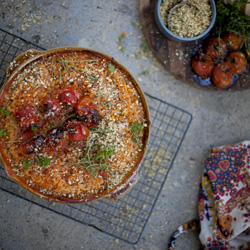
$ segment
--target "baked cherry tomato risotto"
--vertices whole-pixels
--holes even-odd
[[[16,178],[26,188],[37,192],[43,196],[61,201],[71,199],[80,199],[111,190],[121,183],[124,178],[138,162],[142,158],[148,121],[146,119],[145,111],[140,95],[136,89],[128,73],[117,65],[103,56],[87,51],[57,53],[37,59],[26,66],[3,91],[0,101],[0,136],[2,157],[7,159],[9,167]]]

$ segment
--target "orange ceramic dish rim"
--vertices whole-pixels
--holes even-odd
[[[147,122],[147,126],[144,131],[144,135],[142,148],[142,152],[137,160],[136,164],[132,168],[125,176],[122,181],[115,187],[110,190],[105,190],[99,193],[81,198],[76,199],[72,198],[61,198],[51,197],[43,194],[37,190],[27,185],[24,180],[19,180],[10,165],[7,154],[3,151],[2,142],[0,145],[0,159],[3,165],[8,176],[29,192],[39,197],[50,201],[62,203],[84,203],[93,201],[102,198],[110,199],[111,200],[115,200],[121,197],[129,191],[136,183],[139,177],[138,172],[139,168],[146,153],[149,141],[150,129],[150,118],[148,105],[144,94],[138,83],[131,73],[121,64],[115,60],[111,57],[101,52],[94,50],[86,48],[78,47],[62,47],[44,51],[29,50],[20,55],[14,60],[14,64],[7,69],[7,77],[5,82],[1,88],[0,95],[0,102],[4,101],[8,89],[21,71],[27,66],[31,63],[44,57],[44,58],[55,54],[69,52],[88,52],[104,58],[109,60],[120,68],[129,75],[134,87],[139,95],[141,99]]]

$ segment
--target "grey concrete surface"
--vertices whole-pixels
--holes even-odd
[[[198,218],[197,200],[200,178],[203,171],[202,163],[207,156],[211,147],[250,139],[249,121],[250,117],[250,91],[221,93],[207,92],[190,87],[171,76],[155,58],[149,50],[145,53],[140,53],[140,45],[145,42],[141,26],[138,0],[110,0],[106,1],[88,0],[68,0],[64,1],[54,0],[21,0],[0,0],[0,27],[34,42],[44,47],[49,48],[68,45],[92,48],[111,55],[128,68],[140,83],[143,90],[166,101],[190,112],[193,116],[193,120],[186,137],[165,183],[159,198],[139,242],[135,245],[131,245],[66,218],[35,205],[30,206],[28,202],[13,196],[0,190],[0,250],[67,249],[103,249],[114,250],[118,249],[141,250],[165,250],[171,233],[181,224],[193,218]],[[176,250],[194,250],[199,249],[200,245],[197,233],[181,236],[177,243]],[[127,36],[124,40],[125,51],[119,50],[118,38],[125,31]],[[141,73],[145,70],[150,73],[146,76]]]

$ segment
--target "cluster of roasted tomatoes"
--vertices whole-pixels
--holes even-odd
[[[44,99],[39,112],[35,106],[31,105],[20,105],[15,111],[15,116],[20,125],[23,129],[23,133],[20,142],[22,152],[26,154],[30,154],[36,151],[40,151],[42,147],[49,151],[53,150],[60,151],[66,147],[70,141],[73,142],[79,142],[87,140],[89,133],[89,127],[95,127],[101,122],[102,117],[93,103],[93,99],[89,96],[81,96],[81,92],[77,87],[72,85],[63,87],[59,93],[58,97],[47,97]],[[47,124],[52,120],[54,121],[51,126]],[[54,122],[57,118],[58,122]]]
[[[203,79],[211,78],[212,83],[219,88],[225,88],[229,86],[233,83],[233,79],[234,75],[240,74],[246,72],[247,68],[247,60],[245,54],[239,50],[242,44],[242,37],[230,32],[226,32],[220,38],[216,37],[210,37],[203,41],[201,50],[192,58],[192,65],[193,71]]]

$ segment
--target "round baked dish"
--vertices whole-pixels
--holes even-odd
[[[0,150],[1,160],[9,177],[32,193],[50,201],[69,203],[80,203],[89,202],[101,198],[114,200],[122,196],[132,188],[138,179],[138,169],[145,154],[149,139],[150,124],[149,111],[144,94],[133,76],[120,64],[112,58],[102,53],[88,49],[76,47],[63,47],[42,52],[33,50],[28,51],[15,59],[8,68],[6,81],[1,89],[0,98]]]

